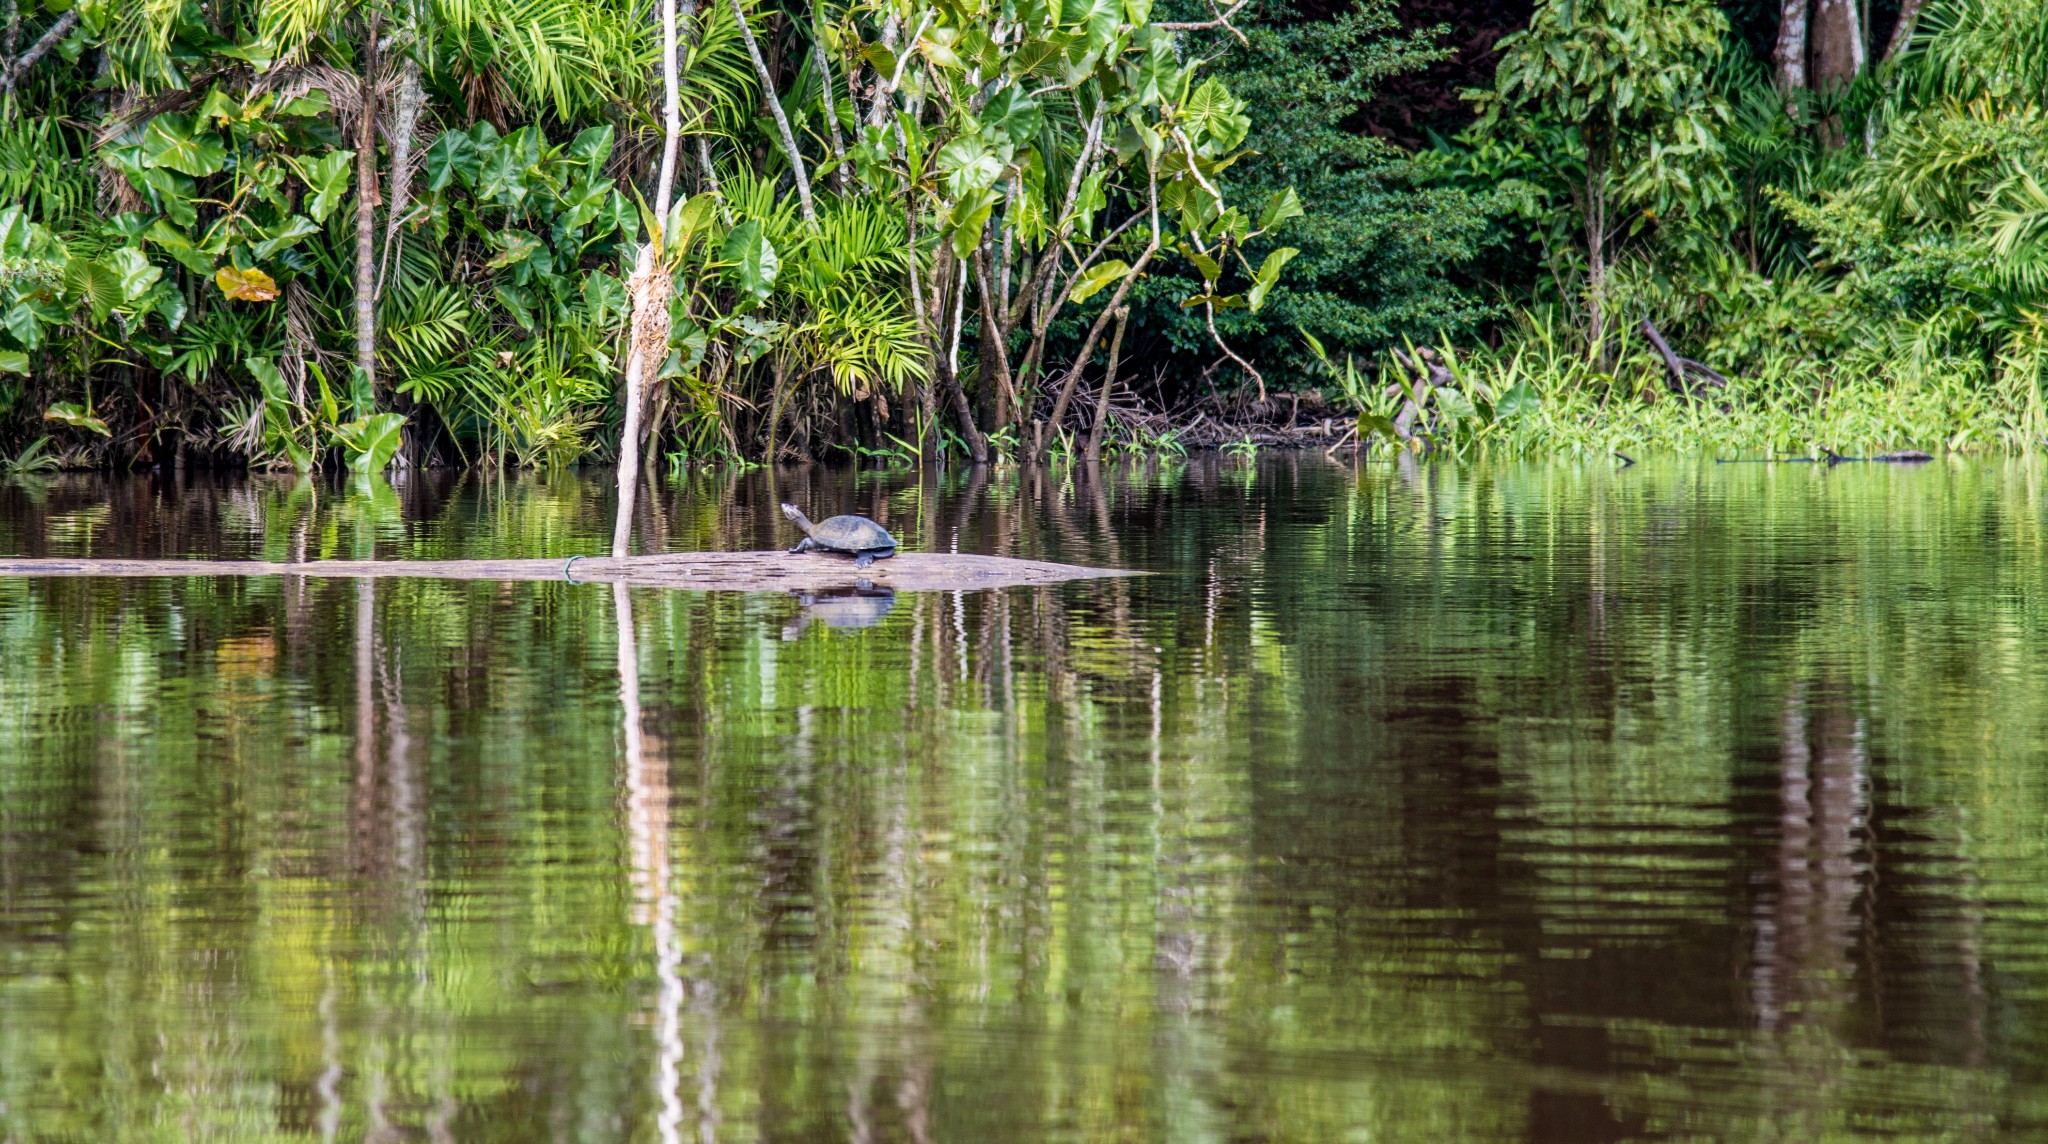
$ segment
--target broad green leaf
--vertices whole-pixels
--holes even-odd
[[[1205,282],[1214,283],[1222,277],[1222,267],[1215,259],[1199,251],[1184,247],[1183,253],[1202,275]]]
[[[244,269],[230,265],[221,267],[214,275],[215,283],[225,296],[235,300],[261,303],[273,300],[278,296],[279,290],[277,283],[264,271],[254,268]]]
[[[212,253],[198,249],[187,235],[172,225],[168,220],[158,219],[145,235],[146,239],[168,254],[193,273],[210,277],[215,271],[216,259]]]
[[[959,30],[951,27],[939,26],[928,29],[915,46],[937,67],[961,71],[966,65],[954,48],[960,37]]]
[[[0,210],[0,256],[18,258],[25,257],[29,250],[35,226],[28,217],[25,208],[19,205],[10,205]]]
[[[75,255],[65,265],[62,280],[64,294],[71,303],[87,305],[96,324],[105,322],[109,314],[125,300],[119,273],[98,261]]]
[[[737,226],[729,233],[720,255],[721,261],[732,266],[740,288],[757,301],[765,300],[771,292],[779,266],[778,256],[758,221],[750,219]]]
[[[1270,253],[1261,265],[1254,284],[1248,292],[1247,297],[1250,310],[1256,312],[1261,308],[1267,295],[1277,282],[1285,265],[1300,252],[1295,248],[1284,247]]]
[[[506,229],[490,236],[490,244],[500,252],[485,263],[488,269],[501,269],[527,260],[540,251],[542,245],[540,239],[528,232],[515,229]]]
[[[1495,407],[1496,420],[1504,421],[1535,414],[1541,406],[1541,400],[1533,388],[1525,381],[1518,381],[1499,397]]]
[[[1474,418],[1477,412],[1471,400],[1456,388],[1446,386],[1437,388],[1433,391],[1436,404],[1441,411],[1454,420],[1468,420]]]
[[[1269,231],[1284,221],[1303,216],[1305,212],[1295,191],[1290,187],[1274,194],[1269,200],[1261,215],[1259,226],[1261,232]]]
[[[303,203],[305,211],[317,223],[324,223],[345,195],[350,182],[352,164],[356,156],[354,152],[344,150],[330,152],[311,162],[295,164],[296,171],[311,193],[311,197]]]
[[[425,168],[430,192],[443,190],[459,177],[465,185],[473,185],[478,177],[480,170],[477,143],[466,131],[448,130],[439,134],[428,150],[425,160]]]
[[[110,429],[103,420],[93,414],[89,408],[76,403],[61,402],[50,405],[43,415],[44,420],[91,432],[103,437],[111,437]]]
[[[994,190],[982,189],[970,193],[959,200],[948,215],[946,224],[955,255],[962,259],[970,258],[980,242],[986,223],[999,198]]]
[[[174,170],[193,177],[202,177],[218,173],[225,167],[227,152],[214,131],[194,122],[191,116],[180,113],[163,113],[152,118],[145,133],[143,147],[151,165]]]
[[[952,140],[941,149],[936,158],[935,168],[944,175],[947,193],[957,199],[990,186],[1001,176],[1005,160],[980,135]]]
[[[0,372],[27,375],[30,369],[29,358],[27,352],[16,350],[0,350]]]
[[[167,168],[150,168],[142,172],[143,187],[152,193],[156,204],[163,214],[179,227],[191,227],[197,224],[198,215],[193,200],[198,194],[196,183],[190,176]]]
[[[567,156],[570,162],[586,167],[592,177],[597,176],[609,158],[614,144],[614,132],[610,124],[586,128],[568,145]]]
[[[261,231],[262,238],[250,246],[256,261],[268,262],[281,252],[303,239],[320,233],[321,228],[306,216],[294,215],[282,223]]]
[[[494,288],[493,294],[496,299],[523,329],[530,331],[535,328],[530,301],[526,292],[516,287],[500,284]]]
[[[1015,146],[1021,147],[1029,143],[1038,133],[1043,120],[1040,107],[1020,88],[1013,85],[1002,89],[989,98],[982,111],[981,118],[984,130],[998,130]]]
[[[141,250],[134,247],[123,247],[108,254],[101,260],[114,274],[119,284],[122,303],[131,303],[143,297],[162,277],[162,270],[150,262]]]
[[[196,118],[202,123],[207,121],[224,122],[234,120],[240,116],[242,109],[240,101],[229,96],[223,88],[216,86],[209,90],[196,113]]]
[[[664,243],[668,257],[676,257],[686,252],[691,243],[717,216],[717,200],[708,191],[678,202],[672,208],[664,233]]]
[[[316,118],[327,114],[333,109],[325,89],[315,88],[287,102],[277,109],[277,115],[307,118]]]
[[[263,357],[249,357],[244,359],[243,365],[257,381],[266,404],[276,406],[289,406],[288,388],[285,381],[272,361]]]
[[[1204,82],[1189,98],[1180,112],[1188,133],[1198,152],[1206,157],[1232,150],[1242,142],[1249,130],[1250,120],[1244,113],[1244,103],[1229,93],[1220,80],[1213,77]]]
[[[587,179],[569,187],[565,193],[563,208],[557,219],[558,224],[569,229],[579,228],[595,220],[608,204],[613,190],[610,179]]]
[[[347,454],[347,467],[358,476],[371,476],[382,472],[396,455],[402,444],[402,432],[407,419],[398,413],[383,413],[367,416],[335,427],[332,432],[334,442]]]
[[[626,288],[618,278],[600,269],[585,276],[580,291],[587,313],[602,326],[610,327],[626,314],[629,300]]]
[[[1391,439],[1398,439],[1399,433],[1393,420],[1381,414],[1365,412],[1359,415],[1357,423],[1361,436],[1375,434]]]
[[[1120,260],[1111,260],[1097,264],[1081,275],[1080,279],[1075,283],[1070,299],[1074,304],[1084,302],[1103,289],[1122,279],[1131,269],[1128,264]]]

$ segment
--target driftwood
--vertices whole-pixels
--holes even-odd
[[[336,578],[421,578],[476,581],[556,581],[720,591],[825,591],[853,586],[863,579],[878,588],[906,591],[978,590],[1054,584],[1076,580],[1133,575],[1126,571],[993,556],[946,553],[903,553],[856,571],[849,558],[827,554],[793,555],[778,551],[661,554],[618,558],[592,556],[563,559],[318,561],[292,564],[258,561],[0,558],[0,577],[128,577],[298,576]]]
[[[1667,386],[1672,393],[1683,396],[1696,396],[1699,384],[1724,389],[1728,386],[1725,376],[1697,361],[1677,355],[1650,319],[1646,317],[1641,322],[1641,329],[1664,361],[1668,370]]]

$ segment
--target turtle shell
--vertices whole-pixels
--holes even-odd
[[[851,553],[897,547],[897,541],[881,525],[866,517],[855,515],[838,515],[817,523],[809,534],[814,544],[827,549]]]

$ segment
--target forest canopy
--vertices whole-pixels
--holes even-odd
[[[1104,0],[628,3],[624,0],[11,0],[0,44],[0,464],[384,469],[393,463],[552,466],[639,456],[660,464],[806,457],[983,462],[1241,442],[1523,453],[2031,446],[2045,439],[2047,11],[2024,0],[1910,0],[1867,7],[1830,0],[1544,0],[1534,3]]]

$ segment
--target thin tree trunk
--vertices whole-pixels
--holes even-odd
[[[617,474],[618,488],[612,556],[628,556],[639,475],[640,426],[647,376],[666,357],[669,329],[668,302],[673,290],[661,251],[664,235],[650,234],[639,255],[632,285],[634,303],[626,379],[625,412]],[[678,80],[678,17],[676,0],[662,0],[664,109],[664,146],[656,199],[656,219],[666,221],[669,212],[681,128]]]
[[[998,430],[1016,420],[1021,421],[1021,412],[1016,409],[1016,396],[1007,359],[1007,332],[997,315],[1004,301],[992,292],[986,245],[977,252],[975,268],[977,273],[977,291],[981,301],[982,331],[979,355],[982,383],[991,393],[996,411],[995,426]],[[993,366],[993,385],[989,376]]]
[[[1897,22],[1887,48],[1882,58],[1884,62],[1889,62],[1897,58],[1910,43],[1917,24],[1922,5],[1922,0],[1902,0]]]
[[[762,85],[762,97],[772,115],[787,159],[791,166],[803,216],[814,228],[817,222],[811,189],[805,164],[777,95],[775,83],[739,0],[728,0],[758,79]]]
[[[927,459],[936,455],[936,415],[935,390],[938,372],[944,369],[945,364],[939,340],[933,336],[930,313],[925,306],[921,272],[919,268],[916,193],[914,188],[905,198],[908,280],[918,336],[932,362],[933,378],[916,385],[916,395],[923,420],[919,437],[920,458]]]
[[[841,194],[845,194],[850,186],[845,151],[840,126],[836,112],[836,97],[832,88],[832,72],[822,36],[822,28],[816,20],[814,7],[812,47],[814,62],[819,72],[821,95],[834,161],[833,173],[836,185]]]
[[[1108,408],[1112,387],[1117,375],[1121,352],[1121,346],[1128,318],[1128,305],[1119,309],[1116,315],[1116,326],[1110,348],[1103,381],[1095,411],[1095,417],[1088,439],[1085,451],[1086,460],[1091,463],[1099,462],[1101,453],[1101,441],[1108,415]]]
[[[1048,452],[1051,438],[1057,432],[1073,394],[1104,329],[1114,313],[1123,307],[1132,287],[1148,266],[1161,244],[1156,167],[1148,177],[1148,208],[1150,219],[1150,238],[1139,258],[1121,280],[1114,294],[1091,327],[1060,389],[1049,421],[1035,444],[1035,459],[1042,461]]]
[[[376,119],[376,91],[379,66],[377,44],[381,26],[381,18],[374,12],[366,23],[363,46],[362,103],[357,126],[357,198],[355,320],[356,365],[366,378],[373,405],[376,397],[376,308],[377,298],[375,210],[377,204]]]
[[[1604,369],[1608,360],[1605,335],[1606,270],[1604,245],[1607,230],[1604,151],[1589,152],[1586,191],[1586,233],[1589,260],[1588,319],[1589,343],[1596,359]]]
[[[389,174],[389,193],[386,197],[386,219],[383,257],[378,282],[379,294],[388,277],[409,195],[412,174],[411,167],[413,135],[426,98],[422,86],[421,68],[416,58],[408,55],[402,67],[390,136],[392,155]]]
[[[1781,19],[1777,45],[1774,54],[1778,84],[1782,91],[1789,93],[1807,88],[1807,49],[1810,0],[1780,0]]]

